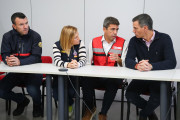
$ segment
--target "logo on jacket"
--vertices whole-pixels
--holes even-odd
[[[39,42],[38,45],[40,47],[42,47],[42,42]]]
[[[113,49],[116,49],[121,50],[123,48],[121,47],[114,46]]]
[[[77,57],[77,53],[74,49],[74,51],[73,54],[75,59]]]

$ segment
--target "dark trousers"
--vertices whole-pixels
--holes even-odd
[[[83,99],[89,108],[92,109],[95,105],[94,106],[95,94],[95,90],[93,89],[97,88],[101,88],[105,89],[105,91],[102,105],[101,112],[99,113],[106,115],[110,107],[113,102],[120,84],[122,84],[122,80],[120,79],[105,78],[101,78],[89,77],[90,78],[86,78],[86,80],[83,80],[82,83]]]
[[[41,94],[40,87],[42,83],[42,75],[38,74],[30,74],[12,73],[8,73],[0,82],[0,98],[2,98],[8,100],[12,100],[18,103],[21,103],[24,99],[24,95],[21,93],[15,93],[11,90],[16,86],[25,86],[27,89],[27,91],[32,98],[34,104],[39,105],[41,104]]]
[[[153,113],[156,108],[160,105],[160,82],[158,81],[141,80],[132,80],[127,89],[126,93],[126,97],[128,101],[134,104],[139,108],[142,109],[140,113],[140,116],[145,117],[146,117]],[[148,93],[149,97],[150,95],[149,100],[147,100],[143,99],[140,95],[142,94],[146,94],[147,92]]]
[[[67,85],[68,89],[67,87],[68,91],[68,101],[69,105],[72,105],[74,102],[73,98],[75,97],[75,92],[70,82],[71,81],[69,81],[67,76],[62,77],[67,80],[68,80],[68,87]],[[58,101],[58,76],[54,75],[53,78],[53,96],[56,101]],[[74,87],[75,85],[75,80],[76,78],[72,76],[70,76],[70,79],[73,84]]]

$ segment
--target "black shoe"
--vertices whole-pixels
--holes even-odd
[[[13,116],[17,116],[22,114],[26,106],[29,104],[30,100],[26,97],[25,97],[22,103],[18,104],[17,103],[17,107],[13,112]]]
[[[149,120],[158,120],[158,118],[156,114],[155,113],[154,111],[152,114],[148,116]]]
[[[42,110],[41,105],[35,105],[34,103],[33,108],[33,117],[38,117],[42,116]]]

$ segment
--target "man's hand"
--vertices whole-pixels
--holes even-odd
[[[13,66],[19,66],[20,64],[20,60],[16,57],[14,55],[10,55],[10,57],[7,56],[5,60],[6,60],[8,66],[12,67]]]
[[[78,68],[78,62],[76,60],[72,60],[70,63],[69,62],[67,67],[73,69]]]
[[[117,55],[119,54],[113,54],[115,53],[111,54],[109,55],[111,56],[109,56],[111,60],[117,61],[117,62],[121,67],[122,65],[122,59]]]
[[[148,71],[152,70],[152,66],[149,62],[149,60],[141,60],[138,64],[136,68],[138,69],[136,70],[143,71]]]

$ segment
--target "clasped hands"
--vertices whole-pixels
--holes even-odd
[[[72,61],[68,63],[67,67],[73,69],[78,68],[78,62],[77,61],[72,59]]]
[[[6,56],[6,59],[5,59],[7,63],[7,65],[11,67],[14,66],[19,66],[20,64],[20,60],[16,57],[13,55],[8,56],[10,57]]]
[[[118,55],[119,54],[113,54],[115,53],[111,54],[109,55],[111,56],[109,56],[111,60],[117,61],[121,59]]]
[[[138,61],[140,62],[138,63],[136,68],[138,69],[136,70],[143,71],[148,71],[152,70],[152,66],[149,62],[149,60],[141,60],[142,61]]]

